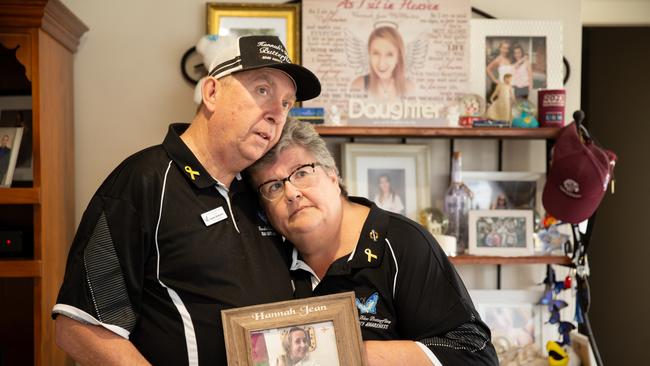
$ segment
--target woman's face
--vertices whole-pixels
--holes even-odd
[[[509,53],[510,49],[510,44],[506,42],[502,42],[500,45],[499,50],[500,50],[500,54],[505,56],[506,55]]]
[[[523,52],[521,48],[515,48],[513,51],[514,56],[516,60],[521,60],[519,59],[523,58]]]
[[[299,361],[305,358],[307,352],[308,346],[307,341],[307,337],[304,331],[298,330],[294,330],[296,331],[291,332],[290,337],[291,342],[290,349],[290,357],[294,362]]]
[[[395,45],[386,39],[382,38],[376,38],[370,43],[369,52],[370,64],[373,71],[377,75],[382,79],[389,79],[393,76],[393,72],[399,60],[399,51]]]
[[[386,194],[390,192],[390,183],[387,177],[385,176],[381,176],[379,179],[379,186],[382,193]]]
[[[338,183],[338,179],[335,173],[325,169],[321,166],[316,166],[314,171],[316,182],[310,187],[299,189],[289,182],[284,182],[284,191],[278,199],[271,201],[264,198],[260,199],[271,223],[277,231],[294,242],[298,236],[318,230],[325,230],[339,225],[341,218],[341,193]],[[279,154],[276,162],[261,169],[252,176],[255,186],[268,181],[285,178],[299,167],[316,161],[312,154],[301,147],[295,146],[284,150]]]

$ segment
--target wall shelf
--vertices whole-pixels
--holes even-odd
[[[9,259],[5,260],[0,260],[0,278],[40,278],[42,275],[42,262],[39,260],[14,260]]]
[[[0,204],[36,204],[40,203],[40,188],[0,188]]]
[[[571,265],[571,258],[564,256],[545,256],[541,255],[531,256],[518,256],[514,257],[496,256],[485,256],[461,255],[460,256],[450,257],[449,258],[454,265],[475,265],[479,264],[489,265],[512,264],[548,264]]]
[[[470,128],[444,127],[386,127],[364,126],[334,126],[316,125],[316,129],[321,136],[340,137],[399,137],[404,138],[411,137],[444,138],[476,138],[509,139],[556,139],[562,128],[547,127],[541,128]]]

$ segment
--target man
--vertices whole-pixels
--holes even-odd
[[[320,83],[311,71],[291,63],[281,41],[276,36],[248,36],[239,38],[221,37],[215,41],[218,51],[201,86],[202,104],[190,125],[172,124],[163,144],[143,150],[129,157],[112,172],[93,197],[83,217],[70,251],[65,276],[53,314],[56,319],[56,338],[59,345],[81,364],[170,365],[227,364],[220,313],[222,309],[290,299],[292,294],[289,276],[278,247],[278,239],[264,221],[255,195],[240,178],[239,173],[267,152],[278,140],[293,102],[315,98],[320,92]]]

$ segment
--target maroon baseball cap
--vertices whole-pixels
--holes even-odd
[[[584,142],[579,134],[575,123],[571,123],[562,129],[553,149],[551,165],[547,177],[542,199],[545,210],[556,218],[565,222],[576,224],[588,219],[595,211],[603,198],[612,175],[617,157],[613,152],[599,147],[589,138],[585,138]]]

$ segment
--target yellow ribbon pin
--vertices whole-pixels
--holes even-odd
[[[370,239],[372,239],[375,243],[378,240],[379,236],[377,232],[374,229],[370,231],[369,235]]]
[[[195,180],[195,175],[199,175],[201,174],[197,171],[191,170],[193,169],[189,166],[185,166],[185,171],[190,174],[192,180]]]
[[[377,255],[373,254],[371,250],[368,248],[366,248],[364,252],[368,257],[368,262],[370,262],[373,260],[371,259],[376,259],[378,258]]]

